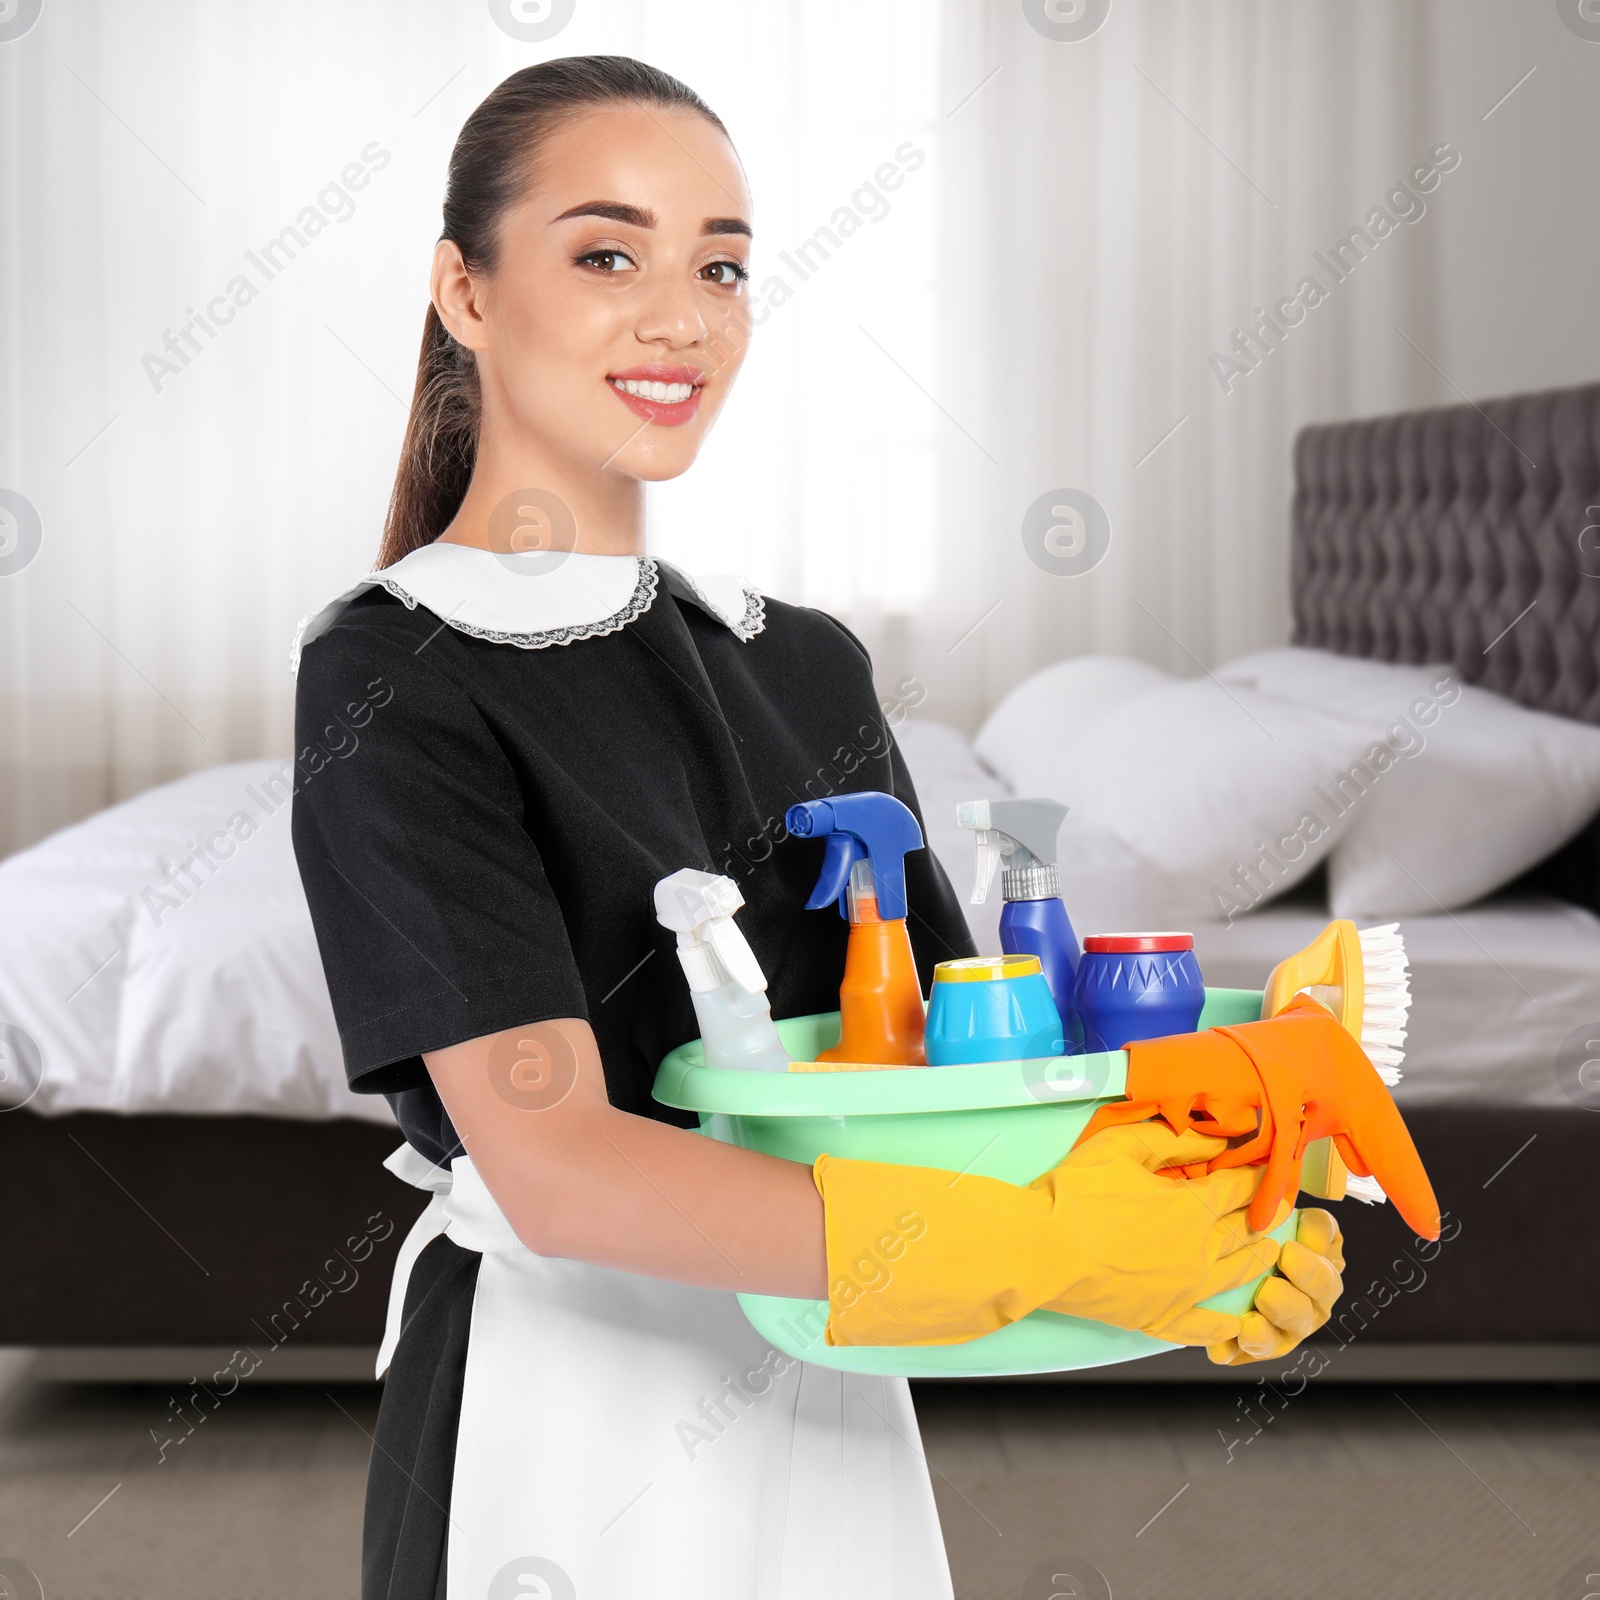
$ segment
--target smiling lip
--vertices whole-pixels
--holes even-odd
[[[680,364],[647,364],[610,373],[606,380],[613,393],[638,416],[651,423],[668,426],[682,425],[692,420],[696,414],[706,375],[701,368]],[[633,394],[621,387],[624,382],[640,387],[661,385],[681,390],[686,385],[690,391],[686,398],[676,400],[658,399],[651,394]]]

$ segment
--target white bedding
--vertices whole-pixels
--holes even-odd
[[[211,1114],[254,1113],[305,1119],[344,1117],[393,1122],[382,1097],[351,1094],[345,1085],[339,1042],[308,912],[292,853],[284,786],[270,787],[280,763],[248,762],[213,768],[139,795],[0,863],[0,1020],[21,1026],[39,1047],[45,1071],[28,1107],[47,1115],[83,1110]],[[215,863],[177,871],[196,845],[208,845]]]
[[[83,1110],[392,1120],[382,1097],[352,1095],[345,1086],[339,1043],[292,851],[280,763],[246,762],[211,769],[137,796],[0,863],[0,1023],[21,1026],[42,1052],[45,1072],[29,1108],[48,1115]],[[1574,1030],[1600,1020],[1600,919],[1560,901],[1526,901],[1401,920],[1412,959],[1413,1011],[1401,1103],[1455,1101],[1566,1106],[1552,1068],[1558,1047]],[[973,838],[953,822],[957,802],[1010,792],[959,731],[935,723],[907,721],[895,729],[928,822],[928,841],[965,904],[973,882]],[[1147,864],[1069,815],[1060,837],[1065,897],[1079,934],[1156,924]],[[1269,906],[1225,924],[1196,924],[1197,949],[1208,983],[1259,988],[1273,964],[1316,934],[1327,913]],[[979,949],[998,951],[999,885],[984,907],[966,906]],[[214,864],[169,871],[208,840]]]

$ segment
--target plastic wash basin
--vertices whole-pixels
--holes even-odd
[[[1127,1056],[1119,1052],[933,1068],[775,1073],[728,1072],[706,1068],[698,1039],[677,1048],[662,1060],[653,1091],[659,1103],[698,1113],[703,1134],[810,1166],[820,1154],[940,1168],[1026,1184],[1059,1163],[1099,1105],[1124,1097]],[[759,1333],[780,1351],[818,1365],[863,1373],[912,1377],[1014,1375],[1094,1367],[1150,1356],[1177,1346],[1105,1324],[1044,1311],[964,1344],[930,1347],[831,1347],[823,1341],[827,1302],[740,1294],[742,1310]],[[779,1034],[795,1062],[810,1062],[839,1039],[837,1012],[777,1021]],[[1260,1016],[1262,992],[1208,988],[1200,1028],[1252,1021]],[[1205,1303],[1220,1310],[1243,1312],[1252,1302],[1260,1280]],[[1295,1214],[1273,1236],[1285,1241],[1294,1236]]]

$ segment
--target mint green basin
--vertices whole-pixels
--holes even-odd
[[[699,1113],[702,1131],[719,1140],[809,1165],[821,1154],[976,1173],[1019,1184],[1028,1183],[1060,1162],[1099,1105],[1124,1096],[1127,1057],[1124,1052],[922,1069],[779,1074],[718,1071],[704,1067],[700,1042],[692,1040],[664,1057],[652,1092],[662,1104]],[[823,1366],[871,1374],[916,1377],[1017,1375],[1106,1365],[1156,1354],[1177,1346],[1101,1323],[1040,1310],[992,1334],[956,1346],[832,1348],[823,1341],[827,1302],[740,1294],[741,1307],[757,1331],[783,1353]],[[778,1021],[779,1034],[795,1061],[811,1061],[839,1039],[837,1012]],[[1257,1020],[1262,1003],[1261,991],[1208,989],[1201,1028]],[[1258,1282],[1205,1302],[1219,1310],[1244,1311],[1253,1302]],[[1294,1215],[1273,1235],[1283,1241],[1293,1237]]]

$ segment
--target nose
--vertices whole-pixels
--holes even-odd
[[[693,286],[677,280],[675,274],[660,278],[641,307],[635,335],[641,343],[659,345],[675,351],[698,345],[707,339],[708,329]]]

